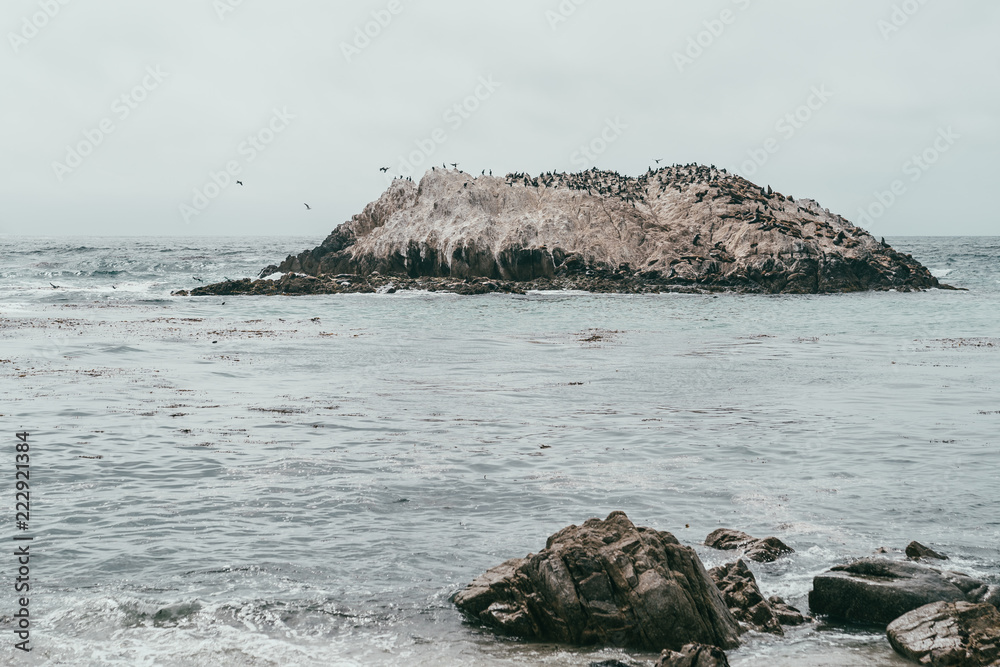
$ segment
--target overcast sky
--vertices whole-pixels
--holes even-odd
[[[380,195],[392,175],[455,161],[468,172],[577,170],[594,166],[638,175],[661,158],[665,162],[714,164],[796,197],[811,198],[880,235],[1000,234],[1000,218],[994,208],[1000,167],[1000,4],[993,0],[638,0],[372,1],[286,0],[5,0],[0,16],[5,41],[0,47],[0,234],[313,235],[319,239]]]

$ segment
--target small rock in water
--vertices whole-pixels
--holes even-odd
[[[708,570],[709,574],[722,594],[725,603],[736,619],[752,630],[781,636],[784,634],[779,621],[768,601],[762,595],[753,574],[742,559],[735,562]]]
[[[941,554],[918,542],[913,541],[906,547],[905,552],[907,557],[914,560],[923,559],[948,560],[948,557]]]
[[[680,652],[664,651],[655,667],[729,667],[729,663],[725,653],[717,647],[698,644],[690,644],[683,647]]]
[[[1000,611],[988,604],[936,602],[911,611],[892,622],[887,628],[887,636],[894,649],[901,655],[917,663],[934,667],[980,667],[1000,664]]]
[[[796,608],[788,604],[781,598],[777,596],[772,596],[768,600],[780,624],[790,626],[801,625],[813,621],[810,617],[804,615]]]
[[[742,532],[730,529],[721,528],[714,531],[705,538],[705,545],[720,550],[741,550],[746,558],[756,562],[771,562],[786,554],[795,552],[776,537],[758,539]]]

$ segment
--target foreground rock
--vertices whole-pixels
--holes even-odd
[[[1000,611],[991,605],[960,602],[954,603],[938,602],[918,608],[893,621],[887,629],[888,638],[893,647],[900,655],[924,665],[937,666],[977,667],[991,665],[1000,666]]]
[[[346,287],[351,290],[374,274],[404,278],[444,278],[454,285],[482,279],[507,284],[541,284],[553,287],[641,293],[671,289],[726,290],[766,293],[819,293],[893,289],[907,291],[941,286],[924,266],[811,200],[795,200],[713,167],[690,165],[651,170],[636,178],[595,170],[574,174],[552,173],[533,178],[523,174],[477,177],[455,170],[432,169],[418,184],[397,178],[380,198],[330,234],[321,245],[265,269],[261,276],[276,272],[308,274],[321,280],[304,286],[322,295],[333,289],[329,279],[342,274],[360,277]],[[195,289],[191,294],[301,293],[302,285],[258,285],[232,281]]]
[[[776,537],[760,539],[754,538],[743,532],[723,528],[714,531],[706,537],[705,545],[715,549],[724,550],[736,550],[743,551],[742,555],[750,560],[757,562],[773,562],[782,556],[795,552]]]
[[[671,651],[664,651],[655,667],[730,667],[726,654],[720,649],[714,646],[708,646],[697,644],[692,644],[683,647],[679,652]]]
[[[935,602],[991,602],[997,599],[997,592],[983,582],[959,573],[943,571],[914,563],[892,561],[872,558],[859,560],[848,565],[838,566],[814,578],[814,587],[809,596],[810,609],[814,613],[828,616],[835,620],[886,625],[907,612]]]
[[[672,534],[634,526],[623,512],[614,512],[606,520],[592,519],[579,526],[571,526],[549,537],[545,550],[525,558],[510,560],[486,572],[453,597],[454,604],[471,619],[499,633],[523,638],[579,645],[603,644],[657,651],[665,649],[677,650],[686,644],[699,643],[728,648],[737,647],[740,629],[693,549],[681,545]]]

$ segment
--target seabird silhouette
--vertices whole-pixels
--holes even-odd
[[[654,159],[655,163],[658,164],[664,160],[662,159]]]
[[[237,179],[236,183],[241,186],[243,186],[244,185],[242,181],[238,180]]]
[[[199,282],[203,282],[204,280],[200,277],[193,277],[193,279]]]
[[[458,164],[460,163],[452,163],[452,166],[457,170],[458,168]]]
[[[311,207],[306,203],[304,203],[304,207],[305,206],[307,210],[311,210]]]
[[[60,287],[61,286],[57,286],[50,282],[50,286],[51,285],[53,289],[59,289]]]
[[[389,169],[389,167],[383,167],[379,169],[381,172],[386,173]]]

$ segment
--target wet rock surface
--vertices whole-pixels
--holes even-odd
[[[730,667],[726,654],[718,647],[695,644],[685,646],[679,651],[664,651],[655,667]]]
[[[985,583],[960,573],[939,570],[915,563],[869,558],[833,568],[815,577],[809,601],[811,611],[841,621],[886,625],[910,611],[935,602],[979,602],[996,600],[997,592]]]
[[[705,538],[705,545],[718,550],[737,550],[742,552],[743,557],[756,562],[773,562],[782,556],[795,552],[776,537],[758,539],[739,531],[722,528],[714,531]]]
[[[536,177],[520,174],[475,177],[457,170],[432,169],[418,184],[404,179],[394,180],[385,193],[349,221],[339,226],[318,247],[289,257],[264,271],[311,275],[317,281],[229,281],[177,294],[328,294],[378,288],[369,277],[375,274],[401,279],[395,289],[413,289],[415,279],[441,278],[440,288],[476,295],[476,290],[513,291],[534,283],[549,288],[631,293],[676,290],[775,293],[821,293],[895,289],[903,292],[941,286],[924,266],[811,200],[790,198],[713,167],[675,165],[633,177],[597,170],[573,174],[551,173]],[[332,286],[332,277],[348,274],[360,277],[349,285]],[[482,287],[483,279],[503,287]]]
[[[887,636],[894,649],[901,655],[917,663],[933,666],[978,667],[990,665],[1000,665],[1000,611],[988,604],[937,602],[911,611],[892,622],[887,628]]]
[[[669,533],[634,526],[624,513],[614,512],[604,520],[592,519],[579,526],[570,526],[550,537],[543,551],[524,558],[512,559],[488,571],[452,597],[455,604],[468,618],[500,634],[577,645],[603,644],[657,651],[666,649],[677,650],[692,642],[728,648],[738,646],[739,627],[693,549],[683,546]]]

